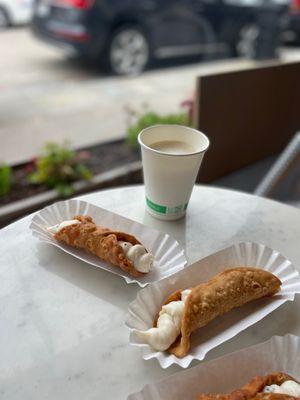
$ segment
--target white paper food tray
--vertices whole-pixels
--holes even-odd
[[[167,234],[163,233],[104,209],[80,200],[69,200],[56,203],[45,208],[35,214],[30,225],[33,235],[37,237],[42,241],[53,245],[81,260],[87,263],[123,277],[127,283],[136,283],[143,288],[149,283],[162,279],[182,269],[187,262],[184,252],[176,240],[175,240]],[[84,250],[76,249],[58,242],[52,236],[47,230],[47,227],[55,225],[63,221],[72,219],[76,215],[90,215],[98,225],[132,234],[145,246],[148,251],[154,255],[154,266],[152,271],[144,276],[139,278],[134,278],[116,266],[108,263],[91,254],[86,253]]]
[[[300,281],[299,274],[293,265],[279,252],[261,244],[247,242],[237,244],[213,254],[203,259],[167,278],[152,284],[139,292],[136,299],[130,304],[126,324],[131,329],[130,344],[142,347],[143,357],[146,360],[157,358],[162,368],[166,368],[175,363],[184,368],[188,367],[193,359],[203,360],[209,351],[230,339],[250,326],[256,323],[287,301],[294,299],[296,293],[300,293]],[[193,333],[191,340],[191,346],[189,354],[181,359],[166,352],[155,351],[147,344],[141,343],[139,337],[135,334],[134,329],[145,330],[152,327],[154,317],[159,312],[164,301],[171,293],[179,289],[189,288],[198,284],[209,280],[218,273],[225,269],[246,266],[258,267],[269,271],[276,275],[282,282],[281,291],[274,296],[260,299],[233,310],[214,320],[207,325]]]
[[[280,371],[289,374],[299,381],[300,375],[300,338],[293,335],[287,335],[283,337],[275,336],[263,343],[240,350],[211,361],[202,363],[188,370],[177,373],[157,383],[146,385],[141,392],[129,395],[128,400],[196,400],[197,396],[202,393],[226,393],[243,386],[255,376],[260,375],[266,375],[272,372]]]

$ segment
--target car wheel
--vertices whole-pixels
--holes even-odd
[[[244,25],[240,30],[238,34],[238,38],[235,45],[235,51],[237,56],[248,58],[254,58],[256,51],[256,46],[258,38],[260,33],[259,28],[257,25],[253,24],[248,24],[250,25]]]
[[[133,26],[127,26],[119,29],[114,33],[110,41],[108,52],[109,69],[115,74],[120,75],[137,75],[143,71],[149,63],[150,59],[150,48],[148,40],[144,32],[140,28]]]
[[[2,30],[6,29],[9,25],[9,20],[8,16],[6,12],[3,8],[0,7],[0,30]]]

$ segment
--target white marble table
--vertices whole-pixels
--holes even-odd
[[[140,349],[128,345],[129,332],[123,323],[128,303],[134,299],[139,289],[137,285],[127,285],[123,279],[102,270],[94,269],[53,247],[39,242],[32,237],[29,229],[30,215],[0,231],[0,400],[7,400],[95,400],[124,400],[129,393],[140,390],[144,384],[158,380],[181,369],[175,366],[163,371],[156,360],[142,361]],[[253,196],[231,191],[199,186],[195,188],[186,219],[175,222],[162,222],[154,219],[144,211],[143,187],[131,187],[94,193],[81,198],[171,234],[186,248],[188,259],[192,262],[234,242],[247,240],[261,242],[279,250],[299,267],[300,263],[300,210]],[[223,345],[209,353],[210,358],[265,340],[275,334],[281,335],[289,332],[300,335],[300,319],[299,315],[300,297],[293,303],[287,303],[268,317]]]

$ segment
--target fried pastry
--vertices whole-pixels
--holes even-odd
[[[126,233],[117,231],[113,231],[107,228],[96,225],[90,216],[75,216],[73,220],[63,222],[48,229],[53,235],[56,240],[73,247],[83,249],[112,264],[119,267],[126,272],[135,277],[139,277],[150,271],[153,263],[153,257],[135,237]]]
[[[227,394],[202,394],[197,397],[197,400],[291,400],[300,398],[300,384],[292,377],[282,372],[275,372],[265,376],[258,376],[254,378],[248,383],[241,388]]]
[[[149,344],[156,350],[167,350],[172,354],[180,358],[184,357],[188,354],[190,346],[190,336],[196,330],[206,325],[215,318],[224,314],[235,308],[257,299],[267,296],[271,296],[279,291],[281,283],[279,279],[269,272],[258,268],[243,267],[226,270],[218,274],[208,282],[200,284],[192,288],[183,291],[179,290],[171,294],[162,307],[162,309],[154,321],[153,327],[147,331],[136,331],[137,336],[143,341]]]

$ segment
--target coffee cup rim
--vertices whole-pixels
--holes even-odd
[[[145,148],[155,153],[166,156],[171,157],[185,157],[189,156],[198,155],[207,151],[210,145],[210,142],[208,137],[202,132],[194,128],[182,125],[176,124],[157,124],[143,129],[139,134],[137,139],[140,146]],[[205,139],[207,143],[204,149],[195,152],[180,154],[173,154],[154,149],[151,147],[145,144],[141,139],[141,135],[145,132],[154,128],[158,128],[161,127],[174,127],[183,128],[187,130],[192,131],[197,134],[201,134]]]

